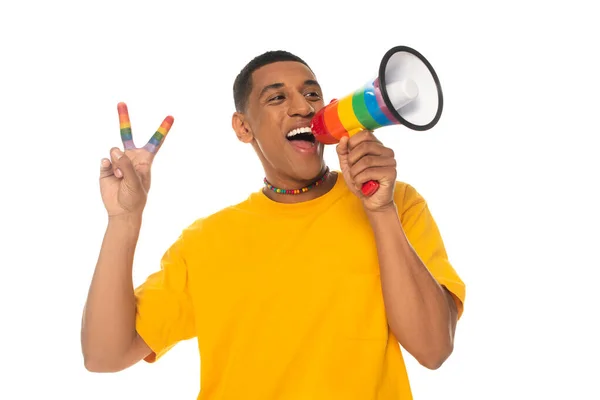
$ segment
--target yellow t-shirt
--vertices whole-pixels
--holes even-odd
[[[295,204],[283,204],[272,201],[260,191],[252,194],[245,201],[198,220],[188,227],[163,257],[160,271],[152,275],[137,290],[137,331],[155,353],[145,360],[153,363],[179,341],[197,337],[201,362],[200,400],[333,400],[373,400],[412,399],[411,390],[402,354],[397,341],[388,329],[382,295],[374,237],[360,200],[348,190],[342,175],[338,174],[337,182],[330,192],[314,200]],[[439,232],[423,198],[408,184],[397,182],[395,192],[395,200],[406,235],[435,278],[454,294],[460,315],[463,310],[465,286],[449,262]]]

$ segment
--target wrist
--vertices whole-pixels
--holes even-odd
[[[394,201],[392,201],[384,206],[380,206],[376,208],[370,209],[365,210],[367,215],[369,219],[374,218],[388,218],[393,215],[397,215],[397,207]]]
[[[392,202],[388,205],[380,207],[376,209],[370,210],[366,210],[367,219],[369,220],[370,224],[373,229],[387,229],[390,225],[399,220],[396,204]]]
[[[128,229],[140,229],[142,222],[142,213],[125,213],[123,214],[113,215],[109,215],[108,222],[109,226],[113,226]]]

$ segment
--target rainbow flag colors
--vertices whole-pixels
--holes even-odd
[[[173,124],[174,120],[172,116],[167,116],[162,123],[158,129],[150,139],[148,143],[143,147],[153,153],[155,153],[163,140],[166,136],[171,128],[172,124]]]
[[[343,136],[351,136],[363,130],[373,130],[380,127],[398,123],[385,104],[379,85],[379,78],[374,81],[370,82],[348,95],[338,100],[334,100],[318,112],[313,119],[312,131],[318,141],[328,144],[337,143]]]
[[[121,102],[117,106],[119,117],[121,139],[124,145],[124,149],[127,150],[136,149],[133,139],[131,125],[127,107],[125,103]],[[144,147],[148,152],[155,153],[173,125],[174,119],[172,116],[167,116],[157,130]]]
[[[118,104],[117,108],[119,116],[120,128],[120,133],[122,141],[124,145],[124,150],[134,149],[135,147],[132,136],[132,132],[131,125],[126,104],[122,102]]]

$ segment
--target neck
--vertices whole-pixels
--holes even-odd
[[[305,192],[303,192],[296,194],[288,194],[278,193],[266,187],[263,189],[263,193],[272,200],[277,202],[290,204],[308,201],[315,199],[329,192],[334,186],[338,178],[336,172],[329,172],[323,182],[317,186],[313,187]],[[289,179],[276,179],[272,181],[269,178],[269,183],[277,188],[286,189],[299,189],[310,185],[321,178],[326,171],[326,167],[323,167],[320,173],[314,179],[302,182]]]

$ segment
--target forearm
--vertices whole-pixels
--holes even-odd
[[[369,218],[375,237],[379,261],[383,295],[390,329],[404,348],[422,364],[430,368],[438,368],[453,350],[453,303],[449,302],[450,296],[435,280],[414,250],[405,235],[395,205],[384,211],[370,213]]]
[[[125,354],[136,336],[135,325],[135,316],[136,308],[132,276],[132,269],[134,254],[138,239],[141,226],[141,217],[111,219],[108,224],[89,291],[83,315],[81,337],[83,354],[86,362],[101,363],[109,363]]]

